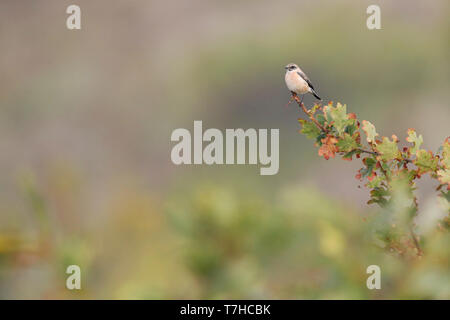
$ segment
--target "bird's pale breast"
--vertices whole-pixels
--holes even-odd
[[[292,72],[287,72],[285,76],[285,81],[287,86],[289,90],[298,94],[304,94],[309,92],[309,87],[305,80],[298,75],[296,71],[290,71]]]

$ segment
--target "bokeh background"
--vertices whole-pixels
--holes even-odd
[[[447,0],[423,1],[256,1],[208,1],[204,0],[160,1],[55,1],[0,1],[0,299],[145,299],[186,298],[343,299],[450,299],[449,235],[437,234],[427,242],[422,259],[404,259],[389,253],[372,240],[373,225],[365,218],[378,214],[377,208],[366,204],[369,192],[354,179],[359,163],[319,158],[313,143],[298,133],[300,111],[293,105],[285,106],[290,97],[284,83],[284,65],[297,62],[310,77],[323,99],[346,103],[349,111],[375,124],[380,134],[388,136],[394,133],[403,141],[410,126],[425,136],[424,147],[435,152],[449,134],[450,115],[450,4]],[[193,120],[202,120],[204,128],[280,128],[280,172],[274,176],[260,176],[258,166],[175,166],[170,159],[172,131],[177,128],[193,129]],[[423,221],[437,212],[434,184],[425,178],[419,184],[419,206]],[[82,291],[65,289],[67,265],[78,264],[82,271]],[[78,4],[82,11],[82,30],[66,30],[66,9],[69,4]],[[371,4],[381,5],[382,31],[366,29],[366,7]],[[373,263],[382,269],[382,290],[368,290],[366,268]]]

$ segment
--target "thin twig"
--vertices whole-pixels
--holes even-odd
[[[306,108],[302,101],[301,102],[297,94],[293,93],[292,92],[292,96],[296,102],[297,102],[300,107],[310,119],[312,121],[313,121],[316,126],[321,130],[326,133],[328,133],[328,132],[314,117]]]
[[[358,148],[353,150],[357,150],[361,152],[362,153],[366,153],[371,154],[377,156],[380,154],[374,151],[371,151],[360,148]]]

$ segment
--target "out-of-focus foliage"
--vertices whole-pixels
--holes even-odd
[[[272,201],[250,192],[235,191],[216,184],[202,183],[191,188],[171,192],[163,204],[131,184],[116,193],[108,211],[110,215],[108,223],[85,231],[75,230],[61,237],[60,222],[54,220],[54,211],[45,200],[38,207],[33,204],[42,192],[31,184],[26,199],[42,222],[28,231],[24,229],[0,233],[1,297],[80,298],[276,298],[291,299],[440,298],[450,298],[448,266],[450,262],[448,251],[449,232],[434,232],[441,209],[436,205],[425,210],[422,233],[427,236],[422,249],[427,253],[419,259],[411,257],[399,258],[393,250],[384,251],[385,243],[379,240],[381,228],[392,222],[383,220],[403,216],[403,203],[393,202],[392,207],[365,216],[335,200],[324,197],[322,193],[308,186],[289,186],[279,191]],[[65,268],[72,263],[82,268],[82,291],[65,290]],[[368,290],[366,286],[366,268],[373,264],[380,265],[382,272],[382,290]]]

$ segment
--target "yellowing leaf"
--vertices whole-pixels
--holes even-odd
[[[362,129],[365,133],[367,137],[367,142],[371,143],[374,142],[375,142],[375,137],[379,135],[378,134],[374,125],[368,121],[364,120],[362,122]]]
[[[353,137],[346,133],[344,133],[343,137],[338,141],[337,146],[339,149],[339,151],[345,152],[349,152],[353,150],[358,148],[359,146],[355,139]]]
[[[317,104],[316,104],[309,110],[312,116],[313,115],[317,112],[316,111],[321,107]]]
[[[422,150],[418,150],[416,154],[417,158],[414,162],[419,169],[419,173],[425,173],[431,171],[436,171],[438,163],[438,158],[433,155],[432,152],[421,149]]]
[[[422,135],[417,136],[417,134],[414,129],[409,128],[407,132],[408,133],[408,137],[405,139],[409,142],[414,144],[414,146],[410,148],[411,155],[412,153],[414,156],[419,149],[423,142],[423,138]]]
[[[349,121],[346,110],[346,105],[343,105],[339,103],[338,102],[336,107],[329,106],[328,111],[332,121],[334,121],[334,126],[336,129],[339,135],[340,135],[344,132],[345,128],[349,122]]]
[[[375,149],[379,152],[381,160],[389,161],[400,157],[401,155],[399,150],[398,149],[397,143],[396,141],[392,141],[388,138],[384,136],[382,142],[377,145]]]

